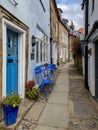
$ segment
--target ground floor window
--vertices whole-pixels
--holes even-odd
[[[44,63],[48,62],[48,37],[45,32],[41,29],[41,26],[40,28],[38,24],[37,26],[37,30],[36,33],[37,31],[36,38],[36,62],[37,64]]]
[[[37,64],[44,63],[48,62],[48,37],[45,33],[38,24],[37,26],[37,30],[36,33],[37,31],[36,38],[36,62]]]
[[[63,49],[61,45],[60,50],[60,57],[61,59],[63,57],[62,53],[63,55]]]
[[[39,63],[43,63],[47,62],[48,58],[48,48],[47,43],[46,43],[40,39],[38,38],[37,37],[36,50],[36,62]]]

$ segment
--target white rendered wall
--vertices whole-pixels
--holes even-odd
[[[50,36],[50,11],[49,6],[50,8],[49,1],[50,0],[42,0],[43,3],[46,11],[44,13],[44,11],[39,1],[40,0],[16,0],[18,4],[16,7],[12,2],[9,1],[11,0],[0,0],[0,5],[2,6],[11,13],[17,18],[29,27],[29,63],[28,68],[29,66],[28,73],[28,80],[33,78],[33,70],[36,65],[36,59],[32,60],[30,58],[31,50],[32,52],[31,39],[32,35],[36,36],[36,28],[37,24],[38,24],[48,37],[48,49],[50,49],[50,41],[49,42]],[[48,52],[48,62],[50,62],[50,50]]]

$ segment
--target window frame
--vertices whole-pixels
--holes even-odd
[[[36,62],[37,64],[41,64],[46,63],[48,58],[47,57],[48,50],[47,47],[47,43],[39,38],[37,38],[36,49]],[[38,48],[37,49],[37,47],[38,47]],[[38,50],[38,51],[37,52],[37,50]]]

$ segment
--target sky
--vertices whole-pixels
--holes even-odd
[[[81,10],[81,6],[82,0],[56,0],[57,6],[57,7],[61,8],[63,12],[62,15],[63,18],[68,19],[70,25],[71,22],[72,20],[75,26],[76,31],[77,30],[82,27],[83,27],[83,11]]]

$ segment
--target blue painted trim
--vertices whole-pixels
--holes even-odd
[[[46,11],[44,6],[42,0],[39,0],[44,11],[45,12]]]

